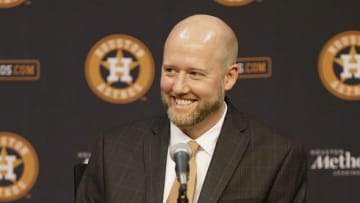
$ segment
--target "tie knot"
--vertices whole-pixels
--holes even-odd
[[[196,142],[196,141],[192,140],[188,142],[188,144],[192,150],[192,156],[196,156],[194,155],[196,154],[198,150],[200,145]]]

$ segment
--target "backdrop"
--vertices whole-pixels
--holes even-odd
[[[181,19],[195,13],[205,13],[218,16],[226,21],[235,31],[239,40],[239,63],[241,70],[238,83],[228,96],[240,110],[252,113],[285,134],[293,136],[307,148],[309,163],[309,180],[308,203],[360,203],[359,189],[360,173],[359,123],[360,105],[360,36],[359,10],[360,0],[196,0],[167,1],[163,0],[96,0],[56,1],[34,0],[0,0],[0,157],[0,202],[39,203],[56,203],[73,202],[73,165],[87,160],[94,145],[99,131],[126,121],[164,113],[160,100],[159,83],[163,43],[172,26]]]

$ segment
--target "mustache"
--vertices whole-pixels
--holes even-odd
[[[198,100],[198,97],[192,94],[177,94],[173,92],[171,92],[167,94],[170,96],[173,97],[180,99],[191,100]]]

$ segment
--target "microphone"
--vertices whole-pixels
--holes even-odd
[[[189,160],[192,154],[192,151],[189,145],[185,143],[179,143],[170,147],[170,155],[172,159],[176,164],[175,168],[176,174],[180,184],[180,188],[184,191],[186,191],[186,186],[188,181],[189,169]]]

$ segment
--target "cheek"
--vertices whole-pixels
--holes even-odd
[[[191,86],[191,93],[197,96],[202,98],[206,98],[210,97],[215,94],[216,87],[214,87],[214,85],[210,83],[200,82],[193,82]]]
[[[161,75],[160,83],[160,87],[163,92],[167,92],[170,91],[172,82],[171,81],[169,78],[162,76]]]
[[[224,91],[224,87],[223,82],[220,78],[219,80],[209,82],[207,85],[203,86],[202,90],[201,90],[204,97],[211,98],[217,97],[219,94],[219,92]]]

